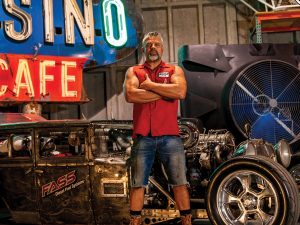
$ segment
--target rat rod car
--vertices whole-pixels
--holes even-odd
[[[129,224],[129,210],[130,168],[127,164],[130,160],[132,123],[128,121],[93,121],[73,120],[49,121],[35,115],[21,114],[0,114],[0,194],[15,223],[33,224]],[[179,119],[178,123],[186,154],[187,175],[189,183],[193,218],[209,218],[213,224],[220,225],[236,224],[291,225],[296,224],[299,216],[299,199],[297,185],[286,168],[290,165],[291,156],[289,146],[283,139],[275,147],[263,140],[247,140],[236,146],[234,136],[227,130],[214,130],[204,131],[197,119]],[[175,223],[179,215],[172,193],[167,183],[168,178],[163,167],[158,161],[154,166],[145,195],[144,208],[142,212],[143,224]]]

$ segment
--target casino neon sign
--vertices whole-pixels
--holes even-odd
[[[30,101],[53,102],[80,101],[81,93],[82,69],[92,64],[98,66],[114,63],[134,52],[140,42],[142,30],[141,16],[136,13],[133,3],[127,1],[115,0],[10,0],[2,0],[2,9],[0,6],[0,101]]]

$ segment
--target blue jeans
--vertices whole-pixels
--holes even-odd
[[[168,178],[169,185],[173,186],[184,185],[188,183],[186,179],[186,169],[184,149],[181,139],[177,136],[170,136],[148,137],[138,136],[134,141],[131,158],[131,187],[146,187],[148,183],[149,176],[156,156],[157,155],[161,163],[162,162]]]

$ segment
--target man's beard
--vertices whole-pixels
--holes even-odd
[[[157,51],[156,54],[152,55],[151,53],[148,54],[148,58],[149,60],[154,62],[155,61],[159,61],[161,58],[159,54],[158,53]]]

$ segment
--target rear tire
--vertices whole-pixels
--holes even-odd
[[[219,225],[243,225],[253,224],[276,225],[293,225],[297,223],[299,216],[299,199],[297,187],[292,177],[286,169],[278,163],[266,157],[260,156],[245,156],[241,157],[237,157],[227,161],[216,169],[209,183],[206,196],[207,212],[212,224]]]

